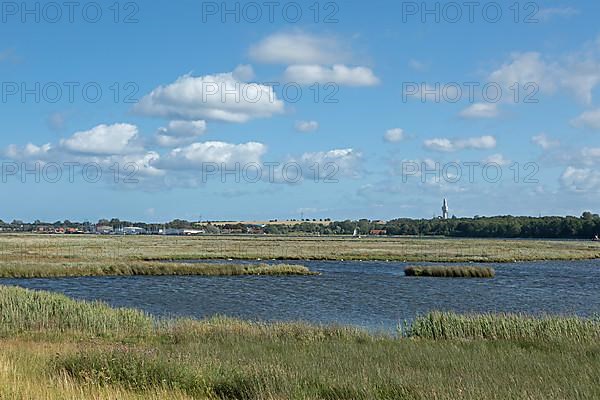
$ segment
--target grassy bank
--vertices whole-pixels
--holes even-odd
[[[491,278],[495,277],[495,271],[493,268],[485,267],[455,266],[456,267],[448,266],[411,266],[404,269],[404,271],[406,276],[417,277],[429,277],[452,278]]]
[[[418,238],[369,238],[355,239],[348,237],[235,236],[168,237],[160,236],[106,236],[84,235],[22,235],[0,234],[0,267],[17,263],[36,263],[45,264],[62,263],[115,262],[204,259],[242,259],[247,260],[268,259],[291,260],[382,260],[416,262],[421,261],[461,263],[468,262],[505,262],[539,260],[571,260],[600,258],[600,242],[570,241],[464,239]]]
[[[600,397],[600,344],[600,321],[571,318],[539,319],[515,316],[463,316],[435,313],[418,319],[403,330],[404,335],[370,334],[354,328],[287,323],[270,324],[246,322],[224,318],[168,321],[155,319],[139,311],[112,309],[100,303],[77,302],[60,295],[0,286],[0,347],[0,398],[21,399],[166,399],[458,399],[594,399]]]
[[[304,266],[288,264],[220,264],[149,262],[131,261],[126,263],[109,261],[103,262],[55,263],[57,264],[39,263],[14,263],[0,267],[0,278],[47,278],[70,277],[103,276],[230,276],[253,275],[285,276],[298,275],[302,276],[311,275],[318,275]]]

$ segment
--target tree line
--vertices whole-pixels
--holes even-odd
[[[0,221],[0,231],[31,232],[42,226],[47,226],[79,229],[85,232],[93,232],[96,226],[109,226],[113,227],[134,226],[143,228],[155,233],[162,228],[202,228],[208,233],[218,233],[224,230],[230,230],[244,233],[257,232],[275,235],[295,234],[300,235],[351,235],[356,233],[360,235],[429,236],[488,238],[546,238],[569,239],[593,238],[600,233],[600,215],[585,211],[580,217],[568,216],[529,217],[517,216],[502,216],[486,217],[439,219],[418,219],[400,218],[387,221],[372,221],[367,219],[336,221],[325,220],[319,221],[306,221],[293,224],[274,223],[263,226],[247,225],[237,223],[213,225],[207,222],[196,222],[178,219],[162,224],[150,224],[142,222],[132,222],[115,219],[102,219],[95,223],[86,222],[58,221],[51,223],[37,221],[29,223],[15,220],[10,223]]]

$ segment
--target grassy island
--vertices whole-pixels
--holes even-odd
[[[111,262],[107,263],[93,262],[82,263],[38,264],[19,263],[11,265],[6,265],[0,268],[0,278],[48,278],[71,277],[102,276],[226,276],[259,275],[271,276],[314,275],[318,274],[301,265],[283,264],[244,264],[226,263],[222,264],[202,263],[141,262],[136,260],[128,263]]]
[[[406,276],[417,277],[429,277],[452,278],[495,278],[495,269],[488,267],[458,266],[408,266],[404,271]]]

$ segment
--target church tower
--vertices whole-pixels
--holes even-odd
[[[444,220],[448,219],[448,214],[449,210],[447,201],[444,197],[443,201],[442,212],[442,217]]]

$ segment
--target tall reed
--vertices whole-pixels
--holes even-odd
[[[482,267],[460,266],[455,267],[437,266],[411,266],[404,269],[404,271],[406,276],[417,277],[429,277],[452,278],[491,278],[495,277],[495,269],[488,267]]]

